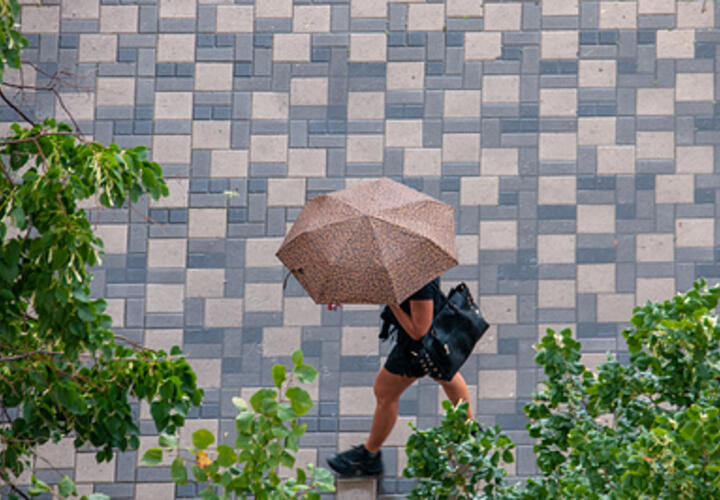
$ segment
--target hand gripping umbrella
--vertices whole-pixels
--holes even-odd
[[[446,270],[457,265],[453,211],[452,207],[402,184],[384,178],[376,181],[314,197],[308,200],[276,254],[317,304],[340,303],[398,304]]]

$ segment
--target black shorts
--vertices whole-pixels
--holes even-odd
[[[412,339],[403,332],[397,332],[398,340],[389,354],[384,366],[390,373],[397,375],[418,378],[425,376],[425,373],[413,352],[418,352],[422,346],[421,343]]]

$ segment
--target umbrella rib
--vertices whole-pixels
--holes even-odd
[[[381,261],[386,272],[388,282],[391,289],[393,297],[397,297],[397,290],[395,290],[394,282],[390,274],[390,270],[385,260],[384,255],[381,249],[380,241],[376,232],[374,221],[377,221],[382,223],[387,224],[387,222],[372,215],[368,215],[367,218],[371,228],[371,233],[373,237],[374,246],[377,248],[377,252]]]

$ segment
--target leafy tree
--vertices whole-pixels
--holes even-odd
[[[159,441],[161,448],[152,448],[146,451],[143,461],[151,465],[159,464],[163,459],[164,450],[175,456],[171,466],[171,477],[176,484],[188,483],[187,463],[191,463],[191,472],[196,482],[211,484],[199,494],[205,500],[214,500],[253,496],[257,499],[281,500],[295,498],[320,499],[319,491],[334,491],[334,478],[328,470],[308,465],[309,474],[302,466],[295,468],[296,477],[282,478],[279,474],[280,465],[291,468],[295,465],[295,453],[299,448],[299,438],[305,433],[306,424],[298,425],[298,417],[304,415],[314,406],[308,392],[294,384],[296,378],[300,383],[310,383],[318,376],[315,368],[304,363],[302,351],[298,350],[292,354],[293,367],[289,377],[285,365],[275,364],[272,370],[273,380],[277,389],[263,388],[256,391],[250,399],[249,404],[241,398],[233,398],[233,402],[240,412],[235,419],[237,434],[234,448],[226,444],[219,444],[214,450],[208,450],[215,442],[215,436],[207,429],[197,430],[192,437],[193,448],[182,450],[175,436],[161,435]]]
[[[39,494],[49,488],[35,478],[27,494],[16,485],[16,477],[29,467],[37,446],[72,434],[76,448],[88,444],[96,448],[98,461],[111,461],[115,450],[137,449],[140,441],[131,403],[142,399],[151,404],[151,414],[159,431],[172,432],[182,424],[190,407],[201,403],[202,393],[196,386],[196,376],[177,348],[170,354],[153,351],[113,334],[104,299],[91,299],[89,266],[99,265],[103,242],[94,234],[85,211],[77,203],[97,195],[100,205],[110,208],[136,202],[144,193],[155,199],[169,194],[159,165],[148,160],[146,148],[123,149],[86,140],[69,125],[49,119],[37,124],[12,103],[0,86],[0,97],[24,119],[26,126],[13,124],[11,134],[0,141],[0,425],[0,477],[12,491],[12,497]],[[20,52],[28,43],[14,28],[19,11],[17,0],[0,0],[0,76],[6,67],[21,69]],[[74,492],[72,481],[65,476],[58,486],[62,497]]]
[[[623,331],[630,355],[629,363],[624,365],[610,357],[593,373],[581,363],[581,344],[573,339],[569,329],[558,334],[549,329],[537,347],[536,362],[545,369],[545,386],[524,409],[530,420],[528,427],[531,436],[538,441],[534,448],[541,476],[522,485],[508,486],[502,481],[464,498],[532,499],[539,498],[623,499],[628,498],[670,498],[675,499],[720,498],[720,341],[720,330],[715,313],[720,297],[720,286],[709,288],[703,279],[690,290],[662,303],[651,303],[635,308],[630,327]],[[406,473],[439,490],[452,474],[448,472],[439,478],[428,477],[416,463],[419,459],[411,455]],[[449,471],[447,454],[440,454],[439,469]],[[471,468],[481,467],[484,461],[471,462]],[[414,435],[407,445],[410,450]]]

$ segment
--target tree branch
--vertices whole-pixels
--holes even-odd
[[[32,120],[8,99],[4,93],[0,89],[0,98],[12,109],[20,116],[31,125],[34,126],[37,124]]]
[[[78,133],[74,132],[69,132],[58,131],[54,132],[45,132],[32,136],[27,137],[22,139],[18,139],[6,140],[0,141],[0,146],[3,146],[13,144],[19,144],[28,142],[32,142],[39,138],[53,136],[72,136],[82,140],[82,137]]]
[[[60,352],[49,351],[41,350],[37,350],[29,352],[20,354],[13,356],[4,357],[0,357],[0,362],[7,362],[16,361],[29,358],[39,354],[46,355],[63,355],[66,353]]]

